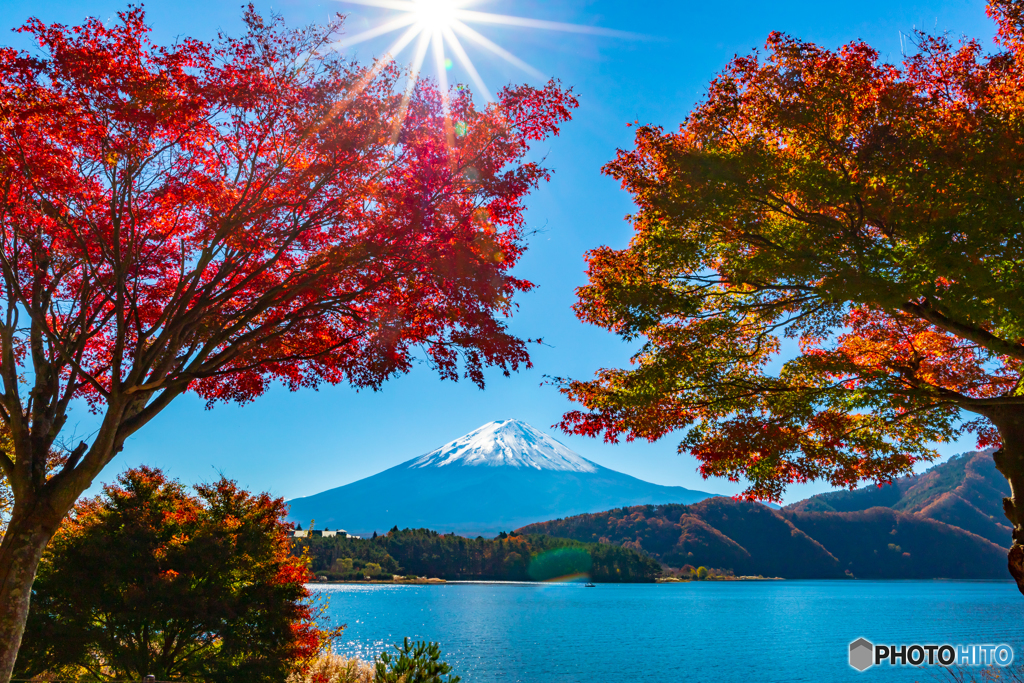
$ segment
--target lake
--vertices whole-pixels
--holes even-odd
[[[366,659],[402,638],[439,641],[445,658],[466,683],[591,683],[635,681],[705,683],[733,683],[945,680],[939,667],[872,667],[861,674],[848,666],[848,643],[861,637],[875,643],[1010,643],[1017,663],[1024,663],[1024,598],[1010,581],[737,581],[666,584],[599,584],[594,589],[578,584],[449,583],[445,585],[413,586],[339,584],[315,586],[330,599],[329,615],[347,626],[338,651]]]

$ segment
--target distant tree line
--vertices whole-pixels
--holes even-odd
[[[586,575],[596,582],[652,582],[661,572],[660,564],[649,556],[633,549],[602,543],[588,543],[542,535],[501,534],[495,539],[469,538],[423,529],[396,529],[372,539],[321,537],[294,539],[293,554],[308,556],[313,573],[334,580],[353,580],[369,578],[389,579],[395,575],[412,575],[451,580],[506,580],[519,581],[544,580],[573,575]]]

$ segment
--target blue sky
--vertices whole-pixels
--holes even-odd
[[[548,75],[574,87],[581,105],[561,136],[536,148],[556,174],[529,199],[528,224],[536,233],[516,273],[540,286],[519,299],[520,310],[510,327],[522,337],[543,337],[547,344],[533,351],[534,368],[507,379],[493,372],[484,391],[467,382],[441,382],[424,366],[385,385],[380,392],[357,392],[342,386],[294,393],[278,388],[248,406],[219,406],[208,412],[196,398],[182,398],[131,440],[102,478],[106,481],[126,467],[142,463],[157,466],[188,482],[209,480],[221,472],[244,485],[292,498],[358,480],[428,451],[491,420],[517,418],[547,432],[569,405],[551,386],[541,386],[545,374],[588,378],[596,368],[626,364],[631,350],[608,333],[578,323],[571,311],[575,288],[584,283],[584,252],[601,244],[624,247],[632,232],[624,217],[632,209],[628,196],[599,169],[632,139],[627,123],[636,120],[674,129],[702,96],[707,84],[732,56],[762,46],[769,32],[776,29],[833,48],[857,38],[869,42],[889,61],[899,61],[902,34],[921,28],[979,37],[989,46],[993,28],[979,0],[925,0],[657,2],[494,0],[476,3],[472,9],[635,32],[647,37],[637,40],[482,26],[479,31]],[[676,439],[670,436],[658,442],[608,445],[592,439],[554,435],[586,458],[649,481],[726,494],[737,493],[742,486],[722,480],[701,480],[693,457],[676,455]],[[220,30],[238,34],[242,9],[239,0],[159,0],[144,4],[158,42],[181,36],[210,39]],[[24,37],[5,32],[33,15],[45,22],[78,23],[86,16],[111,17],[126,4],[114,1],[5,0],[0,5],[0,24],[6,44],[25,46]],[[290,25],[323,22],[333,12],[347,13],[349,34],[372,28],[387,12],[358,5],[314,0],[256,1],[259,11],[281,13]],[[472,59],[492,91],[509,82],[539,81],[481,50],[469,48]],[[391,41],[386,38],[359,45],[352,54],[366,61],[382,53]],[[790,488],[788,502],[828,489],[820,483]],[[81,436],[91,432],[93,420],[82,411],[68,423]],[[971,448],[969,442],[942,448],[946,455]],[[456,64],[451,79],[469,83],[468,75]]]

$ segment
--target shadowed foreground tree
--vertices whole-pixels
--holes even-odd
[[[165,47],[151,44],[141,9],[130,10],[108,26],[94,19],[75,29],[31,21],[22,30],[38,39],[38,55],[0,48],[0,418],[9,428],[13,447],[0,460],[15,500],[0,548],[0,683],[10,677],[28,609],[31,585],[44,547],[76,500],[132,435],[183,393],[191,391],[209,401],[251,401],[276,380],[294,390],[331,382],[376,389],[387,377],[409,370],[418,351],[445,378],[467,377],[481,386],[487,365],[510,372],[529,362],[525,342],[509,334],[502,319],[513,312],[512,296],[532,286],[508,273],[523,251],[523,199],[548,173],[524,158],[532,142],[556,133],[576,103],[560,86],[506,88],[487,109],[475,108],[468,90],[440,93],[429,85],[416,85],[405,98],[395,90],[396,68],[348,64],[330,49],[341,23],[295,31],[264,20],[250,8],[242,38],[220,37],[211,44],[187,38]],[[47,472],[50,447],[65,445],[68,410],[74,400],[87,401],[99,418],[91,440],[67,448],[65,463]]]
[[[303,558],[293,556],[284,500],[246,493],[226,479],[195,487],[194,495],[155,469],[141,468],[127,471],[99,497],[79,503],[48,545],[33,590],[33,604],[16,667],[18,677],[31,677],[46,673],[62,678],[140,680],[151,673],[159,680],[206,681],[281,681],[319,652],[322,638],[305,583],[312,577]]]
[[[776,33],[770,36],[764,53],[734,59],[676,133],[641,126],[633,151],[623,151],[605,168],[636,200],[635,234],[627,250],[597,249],[589,254],[589,283],[578,290],[577,316],[642,344],[631,369],[602,369],[592,381],[558,380],[563,393],[586,408],[565,414],[560,427],[572,433],[655,440],[674,430],[686,430],[679,447],[699,459],[701,475],[748,481],[747,497],[779,501],[787,483],[824,479],[836,487],[888,481],[936,455],[931,445],[974,432],[981,446],[999,445],[995,464],[1013,487],[1004,509],[1014,528],[1008,568],[1024,593],[1024,390],[1024,99],[1024,20],[1020,3],[992,2],[988,11],[998,24],[997,51],[986,56],[977,42],[918,33],[917,51],[898,67],[882,63],[877,52],[859,41],[832,51]]]
[[[0,471],[0,539],[5,532],[14,506],[14,496],[8,480],[4,474]],[[67,454],[59,447],[52,447],[46,465],[46,471],[51,474],[66,462]],[[13,446],[9,431],[4,424],[0,421],[0,453],[13,453]]]

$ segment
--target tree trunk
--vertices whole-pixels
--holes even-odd
[[[29,611],[31,590],[42,555],[59,522],[47,524],[48,520],[40,520],[33,509],[21,514],[16,509],[0,545],[0,683],[7,683],[12,675]]]
[[[995,466],[1009,482],[1011,490],[1011,497],[1003,499],[1004,514],[1010,522],[1013,530],[1012,535],[1013,542],[1008,554],[1008,566],[1009,572],[1016,582],[1020,592],[1024,595],[1024,411],[997,414],[991,418],[998,428],[1002,441],[1002,446],[994,455]]]

